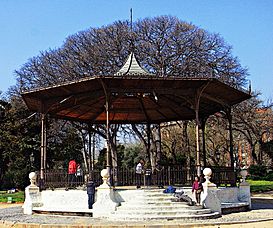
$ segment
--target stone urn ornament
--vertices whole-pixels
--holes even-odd
[[[109,187],[110,186],[109,181],[110,174],[109,173],[107,169],[103,169],[102,171],[101,169],[101,175],[103,182],[104,183],[100,186],[105,187]]]
[[[203,186],[212,187],[216,187],[216,185],[210,181],[212,173],[212,170],[209,168],[205,168],[203,171],[204,176],[205,180],[205,183],[204,181]]]
[[[209,168],[205,168],[203,171],[204,177],[206,181],[204,182],[211,183],[210,181],[212,173],[212,170]]]
[[[37,176],[35,172],[31,172],[30,174],[29,172],[30,186],[36,186],[36,180]]]
[[[242,181],[240,182],[246,182],[246,178],[248,173],[247,171],[248,170],[244,168],[244,170],[243,168],[240,172],[241,177],[242,175]]]

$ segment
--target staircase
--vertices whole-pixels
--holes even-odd
[[[213,212],[209,209],[203,209],[202,206],[188,206],[186,202],[173,202],[170,200],[176,198],[171,194],[164,194],[162,189],[155,189],[151,190],[147,189],[143,189],[136,191],[137,193],[135,196],[126,202],[122,202],[121,206],[117,207],[117,210],[111,214],[110,218],[117,220],[160,220],[197,219],[207,219],[220,217],[220,214],[217,212]]]

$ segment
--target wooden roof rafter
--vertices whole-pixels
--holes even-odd
[[[192,79],[177,77],[162,78],[158,77],[130,78],[126,77],[122,78],[116,76],[112,77],[94,77],[72,83],[68,83],[50,88],[40,89],[24,93],[22,95],[30,110],[37,112],[42,112],[41,106],[43,105],[50,115],[58,117],[65,115],[61,118],[72,120],[81,121],[87,121],[80,118],[89,116],[88,121],[92,123],[101,123],[103,118],[105,118],[102,114],[105,109],[104,105],[106,97],[100,81],[103,81],[106,87],[106,91],[108,99],[112,99],[113,108],[108,109],[111,112],[115,112],[115,116],[112,115],[111,123],[116,123],[121,122],[128,123],[145,122],[150,121],[151,123],[160,121],[165,122],[170,120],[175,121],[185,119],[194,119],[194,112],[196,91],[209,81],[209,86],[206,87],[200,97],[200,116],[207,116],[219,111],[219,107],[227,104],[232,105],[249,98],[250,95],[235,89],[215,79],[197,78]],[[139,97],[149,99],[140,105]],[[146,114],[140,115],[138,108],[146,110]],[[73,110],[80,112],[77,119],[73,113]],[[154,93],[158,98],[157,105],[154,100]],[[94,110],[86,108],[84,106],[93,106]],[[152,102],[147,110],[148,102]],[[124,114],[127,110],[128,116]],[[62,87],[69,87],[67,90]],[[125,119],[122,122],[121,117]]]

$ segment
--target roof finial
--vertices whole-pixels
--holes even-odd
[[[133,29],[133,11],[131,7],[130,12],[130,25],[129,38],[130,44],[129,49],[130,47],[130,53],[125,63],[122,67],[118,72],[114,74],[115,76],[120,75],[128,75],[133,76],[133,75],[137,76],[146,75],[146,76],[153,75],[139,66],[139,64],[135,57],[134,52],[134,48]]]
[[[130,30],[131,34],[133,30],[132,29],[133,13],[132,7],[130,10],[130,28],[131,32]]]
[[[251,80],[249,80],[249,85],[248,92],[250,95],[252,91],[251,84]]]
[[[133,11],[131,7],[130,12],[130,52],[133,52],[134,50],[133,34]]]

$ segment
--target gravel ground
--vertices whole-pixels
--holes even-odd
[[[23,215],[21,206],[15,205],[0,209],[0,221],[7,221],[15,223],[26,223],[47,224],[51,224],[82,225],[90,225],[94,224],[97,226],[101,226],[114,225],[123,226],[127,225],[133,226],[135,225],[140,226],[145,224],[145,222],[137,222],[129,221],[131,222],[110,221],[81,216],[69,216],[47,215],[36,214],[32,215]],[[148,224],[151,225],[160,225],[193,224],[219,224],[244,222],[248,222],[258,220],[264,221],[269,220],[273,220],[273,198],[257,198],[252,198],[252,204],[253,210],[246,212],[234,213],[222,216],[221,218],[205,220],[189,220],[185,221],[181,220],[171,221],[149,221]]]

